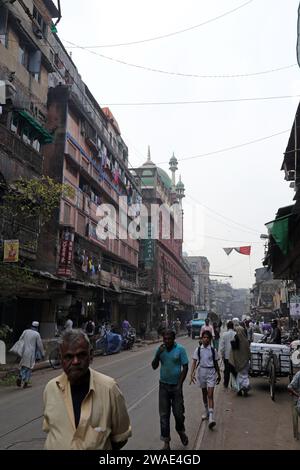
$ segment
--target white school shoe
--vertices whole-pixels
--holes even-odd
[[[210,413],[209,416],[209,423],[208,425],[209,429],[213,429],[216,425],[216,422],[213,416],[213,413]]]

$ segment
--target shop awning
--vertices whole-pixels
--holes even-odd
[[[148,291],[144,291],[136,289],[130,288],[122,288],[122,292],[131,294],[135,295],[146,296],[152,295],[152,292]]]
[[[50,132],[46,129],[35,120],[34,117],[24,110],[18,110],[18,114],[24,118],[40,135],[41,136],[40,141],[43,144],[48,144],[53,142],[53,136],[49,133]]]
[[[279,217],[269,223],[265,224],[269,232],[269,235],[271,235],[275,241],[284,255],[287,255],[289,248],[289,219],[292,213]]]

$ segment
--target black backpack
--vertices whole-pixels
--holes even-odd
[[[214,367],[217,371],[217,367],[216,366],[217,364],[215,352],[215,349],[211,346],[213,362],[214,366]],[[201,346],[199,346],[197,352],[198,358],[198,362],[196,366],[196,369],[200,364],[200,356]]]
[[[93,323],[90,321],[89,321],[86,326],[86,332],[88,333],[92,333],[93,331]]]

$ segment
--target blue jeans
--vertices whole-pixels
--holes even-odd
[[[170,442],[170,423],[171,407],[175,420],[175,426],[176,430],[179,434],[185,432],[185,428],[184,423],[185,419],[184,412],[185,412],[184,405],[184,401],[183,397],[182,388],[178,388],[178,385],[173,385],[160,382],[159,385],[159,412],[160,416],[161,436],[161,440],[165,442]]]
[[[32,371],[31,369],[24,366],[22,366],[20,370],[20,377],[23,382],[24,383],[28,383],[31,377]]]

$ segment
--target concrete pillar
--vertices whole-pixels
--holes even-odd
[[[56,329],[56,303],[53,303],[55,302],[50,300],[43,302],[43,304],[39,331],[40,333],[42,338],[51,338],[55,337]]]

